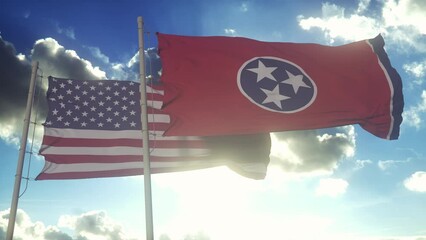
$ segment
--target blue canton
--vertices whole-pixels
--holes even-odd
[[[102,80],[96,81],[92,80],[88,81],[49,78],[49,87],[47,95],[49,110],[48,116],[45,123],[46,126],[56,128],[86,129],[107,130],[134,130],[141,129],[140,110],[140,101],[139,84],[131,81],[124,81]]]

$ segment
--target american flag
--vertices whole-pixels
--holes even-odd
[[[104,80],[91,80],[87,81],[49,77],[49,87],[47,91],[48,113],[44,126],[44,135],[40,152],[45,159],[45,165],[37,180],[50,179],[73,179],[124,176],[143,174],[143,158],[139,83],[128,81]],[[159,110],[162,104],[163,91],[148,87],[147,91],[151,170],[152,173],[171,172],[212,167],[222,165],[223,161],[216,161],[211,158],[210,149],[206,147],[205,141],[199,137],[166,137],[162,135],[170,123],[170,117]]]

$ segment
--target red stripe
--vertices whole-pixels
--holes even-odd
[[[87,172],[76,172],[54,173],[45,173],[43,172],[39,174],[36,178],[36,180],[60,179],[75,179],[90,178],[111,177],[130,176],[135,175],[139,175],[143,174],[143,169],[128,169],[124,170],[113,170],[109,171]]]
[[[164,131],[168,129],[170,127],[170,123],[165,123],[153,122],[149,122],[148,125],[148,129],[151,131]]]
[[[143,156],[125,155],[121,155],[113,156],[107,155],[103,156],[95,155],[66,155],[46,154],[48,155],[43,155],[46,161],[59,164],[85,163],[115,163],[134,162],[143,161]],[[209,157],[183,156],[177,157],[162,157],[150,156],[150,162],[187,162],[189,166],[191,161],[197,161],[205,159],[207,161],[211,158]]]
[[[42,144],[47,146],[64,147],[110,147],[119,146],[138,147],[142,147],[142,139],[97,139],[75,138],[63,138],[48,136],[44,136]],[[204,141],[200,140],[150,140],[150,148],[157,148],[205,148]]]
[[[113,177],[127,176],[142,175],[144,174],[143,168],[139,168],[135,169],[114,170],[106,171],[102,171],[80,172],[76,172],[54,173],[42,173],[37,176],[36,180],[61,179],[77,179],[90,178]],[[209,166],[201,167],[197,166],[192,168],[190,167],[178,168],[152,168],[150,172],[153,174],[163,173],[188,171],[212,167],[213,166]]]

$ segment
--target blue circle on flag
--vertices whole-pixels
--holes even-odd
[[[237,82],[241,93],[253,103],[262,108],[271,111],[283,113],[293,113],[301,111],[307,108],[314,102],[317,95],[317,88],[315,83],[305,72],[301,67],[287,60],[268,56],[256,57],[244,63],[239,69]]]

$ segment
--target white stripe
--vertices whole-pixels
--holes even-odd
[[[161,109],[163,104],[163,102],[162,101],[150,100],[148,98],[147,103],[148,107],[150,107],[156,109]]]
[[[136,147],[76,147],[57,147],[42,145],[40,153],[42,155],[48,155],[52,154],[57,155],[85,155],[108,156],[115,156],[124,155],[141,156],[143,152],[142,149],[144,148]],[[150,150],[150,155],[154,157],[178,157],[183,156],[200,157],[209,155],[209,149],[183,148],[156,148]]]
[[[388,72],[387,71],[380,60],[379,56],[374,52],[374,48],[373,47],[367,39],[366,41],[367,43],[370,47],[375,55],[376,55],[378,63],[382,70],[385,75],[386,79],[387,79],[390,91],[390,107],[389,105],[390,113],[390,117],[391,121],[389,130],[387,135],[387,139],[390,139],[390,136],[392,132],[394,125],[394,118],[392,114],[393,112],[393,102],[394,90],[392,82]]]
[[[121,138],[126,139],[142,139],[141,130],[123,130],[119,131],[107,130],[88,130],[74,129],[58,128],[54,128],[44,127],[44,135],[47,136],[65,138],[72,138],[95,139],[117,139]],[[164,131],[149,131],[150,136],[150,140],[159,140],[157,141],[166,140],[182,140],[193,141],[202,140],[202,138],[193,136],[162,136],[164,133]]]
[[[77,172],[96,172],[114,170],[137,169],[143,169],[143,162],[136,162],[114,163],[87,163],[65,164],[58,164],[50,162],[46,162],[46,165],[42,172],[46,174],[58,173]],[[218,166],[222,164],[221,162],[201,160],[196,161],[192,161],[170,162],[151,162],[151,169],[172,168],[192,168],[196,167],[199,168],[204,168]]]
[[[151,123],[170,123],[170,116],[166,114],[148,114],[148,122]]]
[[[162,90],[158,90],[153,88],[148,85],[146,87],[146,91],[147,93],[151,93],[160,95],[164,95],[164,91]]]
[[[141,130],[123,130],[119,131],[105,130],[88,130],[74,129],[58,128],[54,128],[44,127],[44,135],[46,136],[66,138],[74,138],[97,139],[116,139],[120,138],[131,139],[141,139]]]

